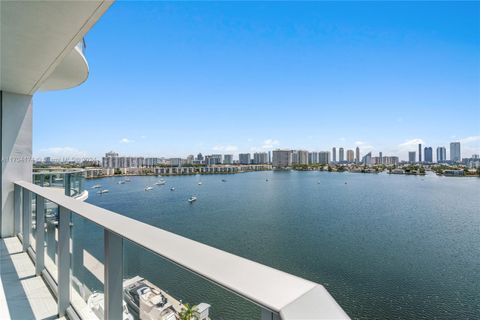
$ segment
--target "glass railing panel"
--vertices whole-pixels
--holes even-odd
[[[36,198],[37,198],[36,194],[32,193],[31,196],[31,221],[30,240],[30,245],[32,250],[35,251],[36,245],[36,228],[37,230],[36,221]]]
[[[58,224],[59,210],[58,205],[50,201],[45,200],[45,233],[44,237],[45,241],[44,260],[45,267],[56,283],[57,279],[58,245]]]
[[[71,229],[71,283],[70,294],[71,304],[82,319],[103,319],[104,268],[104,229],[72,212]]]
[[[186,270],[155,254],[129,241],[124,239],[123,245],[124,249],[124,300],[129,312],[134,319],[164,319],[157,315],[162,314],[167,319],[167,315],[171,313],[172,319],[180,319],[180,314],[190,306],[197,315],[197,320],[216,319],[243,320],[248,319],[261,319],[261,309],[256,305],[218,286],[191,272]],[[151,302],[158,302],[157,307],[151,308]],[[144,294],[138,295],[138,289],[142,289]]]

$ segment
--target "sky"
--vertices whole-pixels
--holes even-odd
[[[86,52],[90,73],[87,82],[75,88],[34,94],[33,157],[51,157],[99,158],[111,149],[123,155],[181,157],[200,152],[204,154],[266,151],[278,148],[304,149],[314,151],[329,150],[333,147],[360,148],[362,155],[369,151],[408,158],[408,151],[414,151],[418,142],[434,148],[459,140],[462,144],[462,158],[480,152],[480,2],[379,2],[375,3],[319,2],[195,2],[116,2],[86,35]]]

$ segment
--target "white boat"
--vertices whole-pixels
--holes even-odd
[[[91,187],[93,189],[99,188],[103,187],[99,184],[95,184],[95,185]]]
[[[125,184],[125,181],[121,180],[123,181],[119,181],[118,184]]]
[[[147,280],[139,276],[135,276],[134,278],[124,280],[123,285],[124,294],[123,295],[129,309],[133,315],[142,320],[175,320],[179,319],[179,312],[185,307],[182,302],[177,300],[161,289]],[[210,320],[209,315],[209,311],[210,305],[205,303],[201,303],[195,306],[198,314],[194,319],[201,320]]]
[[[202,182],[198,182],[198,185],[202,185]]]
[[[87,301],[89,311],[88,319],[95,319],[104,320],[104,294],[102,293],[95,292],[90,295]],[[123,313],[122,320],[134,320],[134,317],[130,313],[128,309],[125,301],[123,301]]]
[[[144,190],[147,191],[153,190],[153,187],[149,186],[146,186]]]
[[[191,197],[187,200],[189,203],[191,203],[197,200],[197,197],[193,196]]]
[[[132,180],[129,178],[125,178],[124,182],[125,180],[125,182],[129,182]]]
[[[108,189],[104,189],[99,191],[96,193],[101,194],[108,193],[110,191]]]
[[[165,180],[161,180],[157,182],[156,181],[155,185],[165,185],[166,183],[166,181]]]
[[[173,187],[169,189],[172,191],[174,191],[176,189]]]

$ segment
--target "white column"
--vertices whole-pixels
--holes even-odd
[[[0,91],[0,144],[1,164],[2,168],[0,172],[1,187],[0,190],[1,205],[0,222],[0,237],[14,236],[14,186],[13,182],[17,180],[32,181],[32,96],[11,93],[4,91]]]

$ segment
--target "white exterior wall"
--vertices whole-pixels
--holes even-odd
[[[0,108],[1,128],[0,135],[1,141],[0,146],[2,165],[2,169],[0,174],[1,186],[0,194],[1,200],[0,229],[1,237],[14,236],[14,187],[13,182],[17,180],[32,181],[32,96],[1,91]]]

